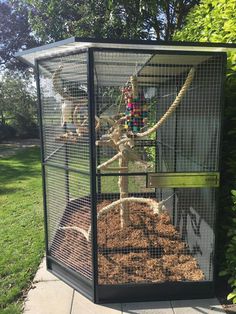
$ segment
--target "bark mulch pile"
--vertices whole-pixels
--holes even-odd
[[[185,242],[182,241],[180,235],[171,222],[171,218],[166,212],[159,215],[153,214],[152,210],[144,204],[129,203],[131,225],[123,230],[120,227],[120,221],[119,206],[118,206],[100,218],[98,222],[98,254],[99,284],[118,284],[144,282],[187,281],[199,281],[204,280],[204,275],[199,266],[195,258],[189,254],[189,250]],[[89,277],[91,276],[91,246],[83,236],[77,230],[58,230],[52,248],[53,255],[61,260],[72,268]],[[90,215],[89,211],[82,208],[80,203],[79,206],[71,212],[67,211],[62,221],[62,226],[76,226],[88,230],[90,219]],[[105,206],[111,203],[111,201],[105,200],[98,204],[98,211]]]

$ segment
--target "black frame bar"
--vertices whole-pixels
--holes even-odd
[[[228,54],[224,53],[222,65],[222,76],[221,93],[221,97],[220,101],[221,105],[220,110],[221,115],[220,128],[220,141],[219,146],[218,165],[218,169],[219,173],[223,172],[222,171],[222,151],[223,141],[224,121],[224,117],[223,112],[224,114],[225,97],[225,93],[224,93],[226,85],[227,62],[227,55]],[[213,227],[215,232],[215,236],[214,247],[215,249],[213,253],[213,263],[214,267],[213,274],[213,281],[216,285],[217,274],[218,268],[217,250],[218,252],[218,243],[217,239],[219,238],[219,230],[218,226],[220,225],[219,217],[220,207],[220,194],[218,191],[216,198],[215,222]],[[221,186],[221,175],[220,177],[220,188]]]
[[[96,139],[95,128],[95,111],[94,86],[94,59],[93,48],[89,48],[87,58],[88,56],[88,66],[87,64],[88,76],[87,80],[88,86],[88,117],[89,121],[90,143],[90,178],[91,200],[91,222],[92,240],[91,238],[92,244],[92,256],[93,278],[93,299],[95,303],[97,296],[98,273],[97,252],[97,204],[96,181],[96,147],[95,143]]]
[[[35,75],[36,77],[37,95],[38,115],[39,119],[40,133],[41,161],[42,180],[43,200],[44,220],[45,243],[46,253],[46,264],[48,269],[49,267],[47,257],[49,253],[48,242],[48,227],[47,220],[48,222],[47,215],[47,203],[46,186],[46,182],[45,163],[44,165],[45,157],[44,149],[43,132],[43,126],[42,109],[41,96],[40,81],[40,77],[39,64],[36,60],[35,65],[36,72]]]
[[[214,297],[214,283],[210,281],[206,281],[202,282],[172,282],[141,284],[106,285],[99,285],[96,303],[106,303],[129,302],[159,301],[169,300],[188,299],[194,299],[209,298]]]

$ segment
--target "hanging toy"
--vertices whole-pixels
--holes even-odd
[[[125,128],[134,133],[140,132],[140,131],[144,126],[146,122],[147,118],[147,106],[145,103],[145,99],[142,93],[140,95],[138,92],[138,87],[137,76],[131,76],[130,80],[131,84],[131,86],[125,87],[123,90],[124,97],[126,104],[127,102],[126,108],[125,117],[126,115]]]

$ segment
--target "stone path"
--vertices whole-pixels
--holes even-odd
[[[34,279],[32,288],[29,292],[24,307],[24,314],[214,314],[226,313],[216,298],[210,299],[174,301],[152,302],[124,303],[100,305],[96,305],[91,302],[74,290],[47,271],[46,272],[45,259],[44,259],[40,266],[38,271]]]

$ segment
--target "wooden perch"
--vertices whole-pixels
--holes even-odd
[[[85,237],[87,241],[90,241],[90,235],[88,231],[87,233],[84,229],[74,226],[70,226],[72,227],[59,227],[59,229],[64,230],[74,230],[80,232]],[[90,227],[89,230],[91,229]],[[90,232],[91,234],[91,231]]]
[[[62,78],[61,77],[61,73],[64,66],[61,64],[57,70],[54,73],[52,77],[53,86],[55,91],[65,100],[68,100],[74,103],[78,103],[78,99],[75,97],[71,96],[63,86]]]
[[[101,170],[106,171],[115,171],[128,170],[128,167],[110,167],[108,168],[104,168]]]
[[[120,152],[118,153],[110,159],[97,167],[98,170],[101,170],[108,167],[108,165],[112,163],[116,160],[120,158],[121,154]]]

